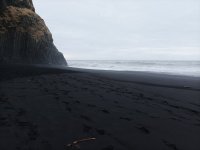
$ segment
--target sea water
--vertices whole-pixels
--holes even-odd
[[[148,72],[163,73],[167,74],[180,75],[191,76],[200,77],[200,61],[159,61],[135,60],[69,60],[68,63],[70,67],[83,68],[89,69],[106,70],[126,71],[143,71]]]

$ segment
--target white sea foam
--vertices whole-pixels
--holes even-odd
[[[117,60],[69,60],[68,62],[70,67],[82,68],[91,69],[110,70],[125,71],[143,71],[161,73],[172,74],[176,75],[180,75],[193,76],[200,77],[200,61],[147,61],[125,60],[127,61]]]

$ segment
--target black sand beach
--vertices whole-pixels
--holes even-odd
[[[44,67],[40,66],[0,65],[0,150],[70,150],[74,149],[87,150],[200,150],[200,78],[179,76],[157,74],[141,72],[128,72],[98,71],[70,68]]]

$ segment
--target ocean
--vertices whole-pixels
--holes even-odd
[[[200,77],[200,61],[155,61],[139,60],[141,61],[135,60],[69,60],[68,63],[70,67],[81,68],[89,69],[106,70],[125,71],[141,71],[159,73],[170,74],[174,75],[178,75],[191,76]]]

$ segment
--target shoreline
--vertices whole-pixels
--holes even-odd
[[[141,75],[147,74],[149,77],[150,75],[154,76],[154,75],[158,77],[159,76],[169,77],[176,78],[188,78],[200,80],[200,76],[191,75],[175,74],[171,74],[167,72],[163,72],[145,71],[132,71],[116,70],[112,70],[94,69],[80,68],[67,66],[49,65],[36,65],[38,64],[32,65],[27,65],[19,64],[15,65],[11,64],[2,64],[4,65],[0,65],[0,68],[12,68],[19,67],[23,68],[23,67],[27,68],[29,67],[33,68],[37,67],[35,68],[53,69],[62,71],[64,70],[68,71],[67,70],[87,72],[94,72],[111,73],[119,73]]]
[[[109,79],[124,82],[130,82],[144,85],[155,86],[165,87],[172,88],[176,88],[200,91],[200,77],[187,76],[177,75],[173,75],[158,73],[149,72],[131,71],[114,71],[110,70],[106,71],[102,70],[86,70],[84,69],[80,71],[87,72]]]
[[[198,66],[200,65],[200,61],[198,60],[193,61],[189,60],[185,61],[176,60],[178,61],[168,60],[161,60],[163,61],[155,60],[157,61],[149,60],[95,60],[69,60],[69,66],[73,67],[89,69],[99,70],[126,71],[134,71],[156,73],[166,74],[173,75],[189,76],[200,77],[200,71]]]
[[[126,71],[104,70],[100,70],[90,69],[61,66],[51,65],[53,66],[47,65],[14,65],[10,64],[12,65],[0,65],[0,70],[2,70],[2,72],[7,72],[8,74],[10,70],[12,75],[11,74],[10,78],[20,77],[32,76],[46,74],[55,74],[59,73],[59,74],[72,72],[73,73],[87,73],[107,79],[119,81],[124,82],[131,82],[136,84],[140,84],[150,86],[156,86],[160,87],[173,88],[189,90],[200,91],[200,77],[177,75],[158,73],[153,72],[135,71]],[[1,75],[0,81],[5,79],[3,78],[7,78],[9,79],[9,75],[7,74],[3,77]],[[1,72],[0,75],[2,74]]]
[[[178,74],[170,72],[166,72],[150,71],[140,71],[132,70],[134,71],[126,70],[115,70],[103,69],[87,68],[83,68],[75,67],[71,66],[71,67],[69,65],[69,69],[70,68],[85,70],[90,70],[99,71],[103,71],[107,72],[108,71],[119,72],[134,73],[141,73],[154,74],[163,75],[170,76],[174,76],[181,77],[179,76],[185,77],[189,77],[200,78],[200,75],[183,74],[180,73]]]

